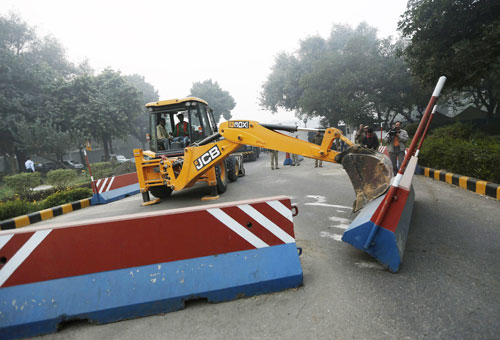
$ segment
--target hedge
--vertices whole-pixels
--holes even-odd
[[[42,203],[43,209],[45,209],[68,203],[82,199],[92,196],[92,190],[88,188],[78,188],[74,189],[55,193],[46,198]]]
[[[38,202],[36,201],[32,202],[25,200],[17,199],[5,202],[0,202],[0,221],[23,215],[64,204],[69,203],[92,196],[92,190],[88,188],[79,188],[65,191],[57,192],[51,195],[44,200]]]
[[[496,183],[500,183],[500,142],[497,137],[487,136],[483,134],[479,131],[468,125],[459,123],[436,129],[432,135],[427,137],[424,143],[419,158],[421,166],[429,167]]]
[[[34,188],[41,184],[41,176],[39,172],[35,173],[22,173],[14,175],[4,177],[3,180],[9,187],[13,189],[15,194],[19,195],[23,199],[30,199]]]
[[[77,178],[77,174],[74,170],[70,169],[58,169],[56,170],[52,170],[47,173],[47,182],[52,185],[56,187],[60,190],[64,190],[68,187],[70,183],[74,182]]]
[[[36,211],[43,209],[39,209],[40,205],[39,203],[35,203],[19,199],[15,199],[17,200],[13,200],[5,202],[0,202],[0,221],[27,214]]]
[[[95,180],[104,178],[109,177],[113,174],[113,166],[111,162],[100,162],[96,163],[92,163],[91,166],[92,174]]]

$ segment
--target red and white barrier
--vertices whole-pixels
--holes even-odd
[[[136,172],[132,173],[100,179],[93,182],[95,192],[91,202],[93,205],[98,204],[103,204],[111,202],[140,192],[137,175]]]
[[[182,309],[188,299],[204,298],[213,303],[296,287],[302,284],[302,271],[295,243],[291,202],[288,197],[279,196],[264,199],[160,211],[94,220],[87,222],[25,228],[0,232],[0,257],[6,261],[0,265],[0,306],[0,333],[5,338],[24,337],[53,332],[61,321],[81,318],[102,323]]]

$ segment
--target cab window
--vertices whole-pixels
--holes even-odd
[[[206,105],[202,104],[199,104],[200,113],[201,121],[203,129],[205,132],[205,137],[207,137],[213,134],[214,133],[208,119],[207,110],[207,109]]]
[[[189,111],[190,111],[190,117],[191,119],[190,123],[192,136],[192,142],[196,142],[201,140],[205,137],[203,129],[202,122],[199,116],[198,105],[196,106],[192,106]]]

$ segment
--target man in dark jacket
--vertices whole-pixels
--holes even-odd
[[[379,141],[377,137],[373,132],[374,132],[372,128],[369,128],[364,138],[363,137],[362,145],[367,148],[377,150],[379,146]]]

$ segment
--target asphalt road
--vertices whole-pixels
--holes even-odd
[[[418,175],[414,181],[416,199],[403,264],[398,274],[391,274],[369,256],[340,241],[341,235],[352,219],[350,209],[354,196],[349,180],[339,164],[324,164],[324,168],[314,168],[312,160],[307,159],[298,167],[285,167],[272,171],[265,154],[258,161],[246,164],[247,176],[230,185],[219,202],[286,194],[299,206],[299,214],[294,220],[298,246],[303,248],[301,259],[304,275],[304,285],[297,289],[217,304],[198,302],[189,303],[185,309],[177,312],[102,325],[90,325],[84,322],[71,323],[57,333],[41,337],[41,339],[235,339],[499,339],[500,328],[500,202]],[[142,207],[140,194],[111,204],[83,209],[39,224],[49,224],[93,218],[213,203],[199,200],[209,190],[202,185],[178,193],[154,206]]]

